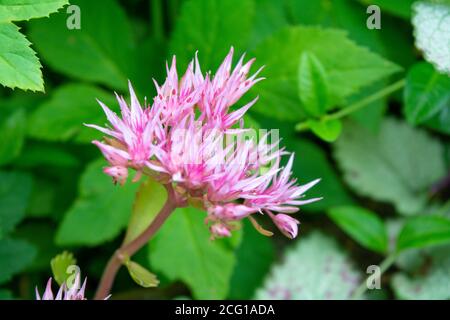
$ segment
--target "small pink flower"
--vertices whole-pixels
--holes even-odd
[[[210,226],[210,230],[212,238],[213,239],[217,237],[219,238],[226,237],[230,237],[231,235],[230,227],[223,223],[216,223]]]
[[[86,284],[86,278],[82,286],[79,290],[80,282],[80,276],[78,273],[74,282],[70,289],[69,289],[65,283],[60,287],[55,298],[52,291],[52,277],[48,280],[46,288],[41,298],[38,291],[37,286],[35,290],[36,296],[36,300],[86,300],[84,295]]]
[[[118,182],[121,186],[125,183],[128,176],[128,168],[123,166],[111,166],[103,169],[104,172],[108,175],[112,177],[114,182],[116,183]]]
[[[208,212],[213,220],[221,220],[225,221],[240,220],[257,211],[257,209],[238,204],[232,203],[228,203],[224,205],[215,205],[208,208]]]
[[[270,215],[274,223],[281,232],[287,237],[291,239],[295,238],[297,235],[298,231],[298,227],[299,221],[285,214],[280,214],[274,215],[272,214]]]

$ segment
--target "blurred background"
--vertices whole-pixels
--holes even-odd
[[[345,0],[97,0],[73,0],[48,17],[16,22],[41,61],[45,92],[0,87],[0,299],[34,299],[35,285],[42,291],[52,272],[50,260],[66,250],[72,253],[88,281],[87,296],[92,296],[107,260],[121,244],[139,185],[128,182],[124,187],[114,186],[101,169],[107,164],[91,141],[103,137],[82,123],[105,124],[106,119],[95,98],[117,111],[114,91],[127,97],[127,79],[131,80],[141,101],[154,97],[153,77],[159,83],[164,82],[166,61],[176,54],[178,71],[182,74],[197,50],[203,72],[216,70],[232,45],[236,49],[235,62],[241,54],[257,58],[252,72],[265,65],[261,75],[266,78],[245,95],[237,107],[259,95],[259,100],[246,117],[246,124],[255,128],[278,129],[286,149],[295,153],[294,175],[301,184],[320,177],[322,181],[307,194],[324,197],[322,201],[302,207],[297,217],[301,222],[298,239],[288,240],[278,233],[269,238],[258,233],[247,222],[231,239],[209,240],[209,232],[203,221],[205,213],[186,208],[174,214],[150,243],[134,259],[157,275],[161,283],[157,288],[140,288],[122,267],[112,293],[112,299],[351,299],[450,299],[450,208],[449,143],[450,125],[449,30],[450,3],[443,1],[381,0],[369,2],[377,5],[368,11],[369,1]],[[0,55],[9,43],[2,37]],[[372,289],[364,286],[367,275]],[[262,224],[270,228],[269,220],[262,219]]]

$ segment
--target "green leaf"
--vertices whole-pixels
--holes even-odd
[[[448,243],[450,242],[450,219],[442,216],[432,215],[425,215],[411,218],[406,222],[399,235],[397,242],[397,248],[399,251],[413,248],[420,248],[433,245]]]
[[[273,267],[265,282],[264,286],[257,291],[256,299],[279,300],[314,300],[318,299],[333,300],[349,299],[352,293],[358,285],[361,276],[353,266],[349,256],[338,245],[334,239],[317,232],[316,232],[298,240],[292,247],[287,250],[281,263]]]
[[[448,135],[450,135],[450,108],[443,108],[437,115],[428,121],[426,123],[427,126],[434,129],[439,131]]]
[[[314,27],[297,26],[283,29],[259,45],[252,54],[260,63],[265,65],[264,75],[267,79],[256,85],[254,91],[260,95],[260,101],[253,108],[261,113],[287,121],[300,121],[305,116],[299,107],[300,101],[298,94],[298,58],[303,52],[307,51],[315,55],[321,62],[327,74],[329,87],[329,105],[332,106],[344,103],[346,98],[355,93],[360,89],[399,71],[399,67],[364,48],[356,45],[353,41],[348,39],[346,32],[334,29],[325,29]]]
[[[23,146],[26,129],[26,119],[24,109],[20,109],[13,112],[2,119],[0,117],[0,141],[3,141],[0,145],[0,165],[8,163],[19,155],[21,151]]]
[[[437,299],[442,300],[446,300],[450,299],[450,289],[449,291],[450,276],[449,272],[450,268],[450,257],[448,253],[450,248],[447,244],[447,246],[440,246],[428,251],[424,258],[424,262],[419,267],[413,274],[401,272],[394,274],[391,284],[397,298],[402,299],[425,300],[433,300]]]
[[[24,90],[40,91],[44,91],[44,87],[41,69],[41,65],[35,53],[30,47],[30,43],[23,34],[19,33],[19,28],[15,25],[11,23],[0,23],[0,51],[0,84],[13,89],[17,87]]]
[[[403,18],[408,19],[411,17],[413,3],[418,0],[402,0],[398,1],[386,0],[358,0],[367,6],[372,5],[377,5],[381,7],[381,9],[385,11]]]
[[[227,298],[232,299],[251,299],[254,295],[256,289],[261,285],[264,278],[268,272],[275,255],[275,249],[273,243],[270,238],[262,236],[259,232],[256,231],[249,221],[245,221],[244,225],[242,241],[236,252],[236,262],[230,284],[230,292]]]
[[[407,79],[404,97],[405,101],[405,113],[409,122],[413,124],[418,124],[428,120],[439,113],[444,109],[450,107],[450,79],[448,76],[440,74],[428,63],[419,63],[412,67],[408,74]]]
[[[326,121],[318,120],[309,120],[308,122],[309,126],[313,132],[315,134],[323,140],[330,142],[334,142],[338,138],[341,133],[342,129],[342,125],[341,120],[337,119],[335,120],[330,120]]]
[[[100,159],[91,163],[83,174],[80,181],[78,198],[66,213],[58,229],[56,236],[56,243],[59,245],[77,245],[94,246],[111,240],[117,236],[123,229],[127,225],[137,185],[128,182],[123,187],[119,186],[114,186],[109,176],[103,173],[102,168],[106,163],[104,159]]]
[[[117,110],[117,102],[112,95],[100,89],[90,85],[70,83],[58,88],[53,94],[51,98],[39,106],[36,111],[32,114],[29,120],[28,132],[31,137],[51,141],[67,141],[72,139],[78,142],[87,143],[97,138],[101,138],[102,134],[93,129],[85,127],[82,123],[97,124],[103,126],[106,121],[105,114],[96,99],[100,100],[114,110]]]
[[[12,276],[23,271],[26,267],[30,265],[36,255],[36,251],[34,247],[30,244],[22,240],[18,240],[12,239],[6,238],[8,239],[0,239],[0,284],[4,283],[10,280]]]
[[[27,174],[19,172],[0,172],[0,240],[3,234],[4,235],[8,234],[24,217],[32,187],[32,178]]]
[[[46,0],[42,1],[30,0],[2,0],[0,4],[0,22],[18,21],[23,20],[28,20],[34,18],[48,17],[51,13],[55,12],[64,5],[68,4],[68,0]]]
[[[183,208],[175,211],[152,240],[149,247],[149,259],[153,269],[162,273],[171,280],[182,280],[189,286],[195,299],[222,299],[226,297],[235,263],[235,256],[226,239],[218,239],[211,241],[208,229],[204,223],[205,213],[194,208]]]
[[[189,0],[184,3],[181,12],[170,41],[170,54],[175,54],[180,65],[184,68],[193,57],[196,51],[198,51],[203,70],[210,70],[218,66],[233,45],[239,51],[245,49],[250,35],[254,10],[254,2],[251,0],[230,0],[226,1],[216,0]]]
[[[153,287],[157,287],[159,283],[159,281],[155,275],[137,263],[130,260],[126,262],[126,266],[132,279],[139,285],[145,288]]]
[[[314,117],[318,117],[322,115],[326,112],[328,105],[328,85],[326,72],[320,60],[312,53],[307,51],[302,53],[300,60],[298,71],[298,94],[301,102],[307,114]]]
[[[303,184],[321,177],[321,181],[308,192],[308,197],[324,197],[323,199],[315,203],[304,206],[302,209],[306,211],[320,212],[334,206],[341,205],[351,204],[352,200],[345,189],[323,150],[313,143],[307,140],[298,138],[294,140],[285,140],[287,149],[295,153],[293,172],[295,177],[299,179],[299,182]]]
[[[72,253],[65,251],[56,256],[50,261],[50,265],[52,270],[55,281],[61,286],[67,279],[70,275],[67,269],[71,266],[76,265],[76,260]]]
[[[133,68],[134,58],[133,54],[134,44],[131,26],[123,10],[115,0],[92,1],[88,0],[72,0],[71,4],[79,6],[81,14],[81,29],[69,29],[66,24],[68,16],[64,11],[53,15],[48,19],[39,20],[31,22],[29,35],[44,61],[53,69],[64,74],[77,79],[96,82],[125,91],[127,87],[127,80],[130,76],[130,72]]]
[[[416,42],[416,46],[423,51],[425,59],[433,64],[439,72],[450,74],[450,2],[442,3],[421,2],[414,3],[414,15],[412,21],[414,28]]]
[[[381,125],[380,132],[376,135],[351,122],[346,123],[343,133],[334,146],[334,153],[339,165],[344,173],[344,178],[352,189],[358,194],[394,204],[398,211],[403,214],[413,214],[418,213],[424,208],[428,195],[427,188],[445,175],[446,171],[444,160],[444,151],[441,144],[423,131],[409,127],[409,125],[390,118],[383,121]]]
[[[133,240],[145,230],[150,224],[162,208],[167,198],[167,192],[163,185],[151,178],[148,178],[141,183],[137,192],[134,203],[132,213],[125,238],[124,243],[128,243]]]
[[[387,230],[382,220],[374,213],[364,208],[353,206],[343,206],[331,208],[328,212],[329,217],[341,228],[362,246],[374,251],[382,253],[386,253],[388,249],[388,243]]]

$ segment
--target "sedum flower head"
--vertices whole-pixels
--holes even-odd
[[[167,78],[161,86],[155,81],[157,93],[152,102],[141,105],[130,83],[129,86],[131,101],[128,105],[123,97],[117,96],[120,107],[120,117],[99,101],[109,122],[108,126],[87,125],[105,133],[104,141],[94,141],[110,165],[103,171],[112,177],[114,182],[122,184],[126,182],[129,168],[137,171],[133,181],[138,181],[142,174],[151,175],[162,183],[176,185],[175,191],[183,198],[198,204],[208,213],[206,221],[210,226],[212,237],[228,237],[234,228],[233,222],[257,214],[267,214],[283,234],[293,239],[297,234],[297,220],[285,215],[298,212],[298,206],[319,200],[319,198],[304,200],[304,193],[320,180],[316,180],[304,185],[297,185],[296,180],[291,178],[294,154],[291,154],[285,167],[281,166],[282,157],[288,154],[284,149],[278,149],[279,140],[270,133],[262,134],[259,143],[244,126],[243,116],[258,98],[245,105],[235,108],[238,101],[252,86],[264,78],[257,77],[261,69],[249,77],[249,72],[254,59],[244,63],[244,55],[232,69],[233,47],[215,74],[201,72],[197,54],[181,78],[177,74],[175,56],[171,66],[167,66]]]
[[[85,296],[84,296],[86,284],[86,278],[80,289],[80,276],[78,273],[73,284],[69,289],[65,282],[61,285],[55,297],[52,290],[52,278],[49,279],[47,283],[46,288],[41,298],[39,294],[37,287],[35,289],[36,296],[36,300],[86,300]]]

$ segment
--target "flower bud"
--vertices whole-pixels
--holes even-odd
[[[297,220],[288,215],[284,214],[276,214],[278,215],[273,215],[271,216],[274,223],[281,232],[287,237],[291,239],[295,238],[297,236],[298,230],[298,224],[301,223]]]

